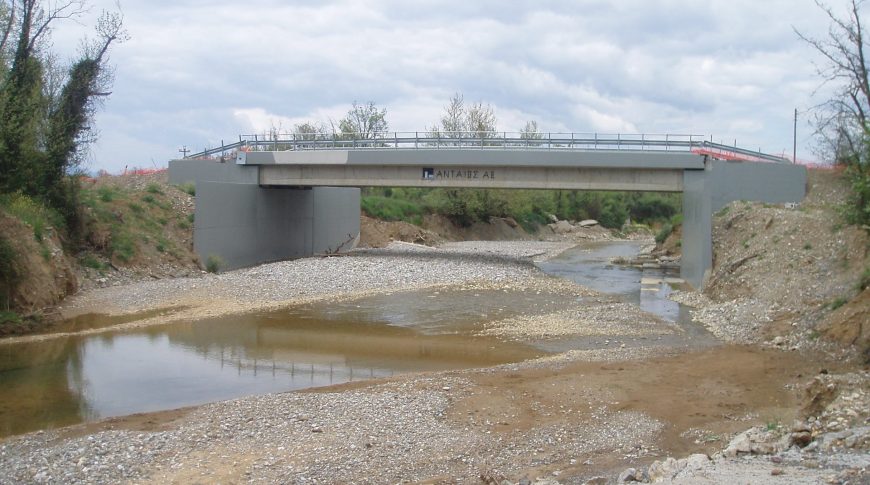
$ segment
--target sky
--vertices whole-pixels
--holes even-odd
[[[815,160],[810,108],[822,102],[832,86],[822,85],[815,68],[819,58],[793,31],[823,38],[829,21],[811,0],[629,0],[521,1],[347,0],[329,1],[121,0],[120,6],[131,40],[113,47],[109,59],[116,73],[112,93],[95,117],[100,139],[91,147],[86,168],[117,173],[127,167],[151,168],[165,166],[185,146],[195,151],[238,140],[240,134],[266,133],[272,126],[288,131],[297,123],[341,120],[353,102],[372,102],[386,110],[390,131],[424,131],[437,123],[452,94],[462,93],[466,102],[490,103],[502,131],[518,131],[531,119],[545,132],[695,134],[765,152],[792,154],[794,110],[798,109],[798,159]],[[70,61],[102,9],[116,9],[115,1],[93,0],[89,13],[75,21],[57,22],[51,35],[55,53]],[[846,0],[831,0],[836,11]]]

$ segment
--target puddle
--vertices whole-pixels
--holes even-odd
[[[164,308],[120,315],[109,315],[94,313],[83,314],[54,324],[35,334],[69,333],[78,332],[86,330],[99,329],[151,318],[159,316],[166,316],[174,314],[187,308],[183,306],[176,307]]]
[[[527,303],[520,295],[484,294],[473,296],[432,292],[380,296],[351,303],[306,305],[289,311],[229,317],[88,336],[54,339],[42,342],[0,346],[0,435],[9,435],[109,417],[188,406],[256,394],[288,391],[410,372],[484,367],[530,359],[544,354],[532,346],[472,335],[490,312],[512,313],[507,304],[514,303],[514,310]]]

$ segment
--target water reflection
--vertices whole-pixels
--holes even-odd
[[[487,306],[459,313],[466,315],[458,324],[442,306],[440,314],[432,303],[416,305],[424,312],[418,316],[407,302],[409,295],[402,294],[355,301],[350,308],[330,304],[312,305],[283,312],[222,318],[89,336],[54,339],[43,342],[0,346],[0,434],[7,435],[112,416],[174,408],[250,395],[320,386],[407,372],[488,366],[534,358],[543,352],[525,345],[472,336]],[[410,295],[421,302],[434,302],[443,294],[424,293]],[[485,299],[492,302],[511,297],[499,295]],[[415,320],[424,323],[425,332],[414,327]]]

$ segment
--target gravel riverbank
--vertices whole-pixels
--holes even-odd
[[[798,373],[810,374],[815,365],[789,353],[742,347],[682,351],[620,346],[615,339],[612,347],[566,353],[529,362],[482,369],[415,374],[294,393],[262,395],[204,405],[192,409],[120,418],[0,440],[0,483],[505,483],[614,483],[625,466],[646,465],[669,454],[712,453],[727,445],[729,437],[772,415],[790,419],[795,410],[795,393],[784,385]],[[550,257],[570,247],[570,243],[510,242],[467,242],[432,248],[398,243],[384,249],[356,251],[347,256],[289,261],[215,275],[137,283],[129,286],[97,289],[81,295],[64,305],[67,316],[97,311],[123,313],[182,306],[178,312],[121,325],[127,327],[285,306],[316,299],[356,298],[363,295],[436,287],[538,291],[592,303],[586,312],[570,309],[532,318],[517,318],[494,323],[487,331],[511,339],[535,339],[568,335],[659,335],[680,330],[634,307],[542,273],[529,261]],[[7,339],[2,342],[59,338],[49,335]]]

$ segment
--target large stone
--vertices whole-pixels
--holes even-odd
[[[671,480],[686,467],[686,460],[677,460],[671,457],[669,457],[661,461],[656,461],[648,468],[648,476],[651,483],[662,482],[667,480]]]
[[[552,224],[549,224],[549,226],[555,233],[560,234],[566,234],[570,233],[574,231],[574,227],[567,221],[562,220]]]
[[[617,483],[621,484],[625,483],[636,482],[638,481],[637,476],[637,470],[634,468],[628,468],[619,474],[617,481]]]
[[[588,220],[584,220],[579,222],[579,226],[582,227],[590,227],[598,225],[600,223],[596,220],[590,219]]]
[[[812,434],[808,431],[799,431],[791,434],[789,440],[789,445],[796,445],[802,448],[806,447],[812,440]]]

